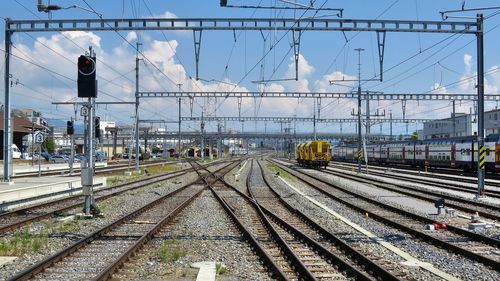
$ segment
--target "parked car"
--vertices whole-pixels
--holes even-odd
[[[61,155],[52,155],[49,160],[50,162],[55,163],[67,163],[69,162],[69,158],[65,157],[67,156]]]
[[[108,159],[108,158],[103,152],[97,151],[96,150],[94,157],[95,157],[95,161],[98,162],[107,161]]]

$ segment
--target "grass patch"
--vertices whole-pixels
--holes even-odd
[[[168,172],[172,172],[180,169],[181,168],[177,165],[161,165],[157,166],[152,166],[144,168],[141,169],[141,174],[144,174],[144,169],[148,169],[147,170],[150,175],[153,175]]]
[[[79,231],[81,227],[80,226],[77,220],[75,219],[76,220],[67,221],[58,227],[57,226],[57,231],[60,232],[62,232],[75,233]]]
[[[223,263],[219,262],[217,262],[216,265],[216,274],[218,275],[222,275],[228,272],[227,268]]]
[[[266,167],[275,174],[279,173],[280,176],[293,182],[295,182],[297,181],[296,177],[290,174],[276,165],[276,164],[269,162],[267,162]]]
[[[174,262],[180,259],[186,255],[186,251],[180,248],[175,246],[175,241],[173,240],[166,240],[164,241],[163,241],[161,246],[159,250],[158,251],[157,255],[160,260],[165,263],[172,262]]]
[[[181,167],[177,165],[157,165],[139,169],[141,173],[134,173],[130,176],[116,175],[112,176],[108,176],[106,181],[108,186],[111,186],[130,182],[141,179],[145,174],[144,169],[148,170],[149,175],[154,175],[162,173],[171,172],[181,169]]]
[[[39,234],[33,234],[29,233],[29,228],[27,227],[20,233],[15,234],[13,237],[4,237],[0,239],[0,256],[20,256],[27,253],[37,252],[42,248],[48,243],[48,235],[45,231]]]

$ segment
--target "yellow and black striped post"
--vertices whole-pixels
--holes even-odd
[[[485,149],[484,145],[481,145],[479,149],[479,165],[480,169],[485,170],[485,163],[486,165],[485,158]]]
[[[360,149],[358,151],[358,160],[362,161],[363,159],[363,151],[364,150]]]

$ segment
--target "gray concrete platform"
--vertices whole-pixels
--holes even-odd
[[[39,177],[19,178],[10,183],[4,183],[0,184],[0,211],[5,211],[14,207],[18,207],[26,204],[63,196],[68,196],[81,193],[81,180],[79,176],[48,176],[44,177]],[[94,177],[94,189],[98,189],[106,186],[106,177]]]
[[[12,165],[12,176],[19,175],[30,173],[34,173],[38,172],[39,167],[37,162],[33,167],[30,163],[16,163]],[[41,172],[56,171],[63,171],[69,169],[69,163],[41,163],[40,168]],[[107,162],[96,162],[95,165],[97,167],[107,167]],[[74,163],[74,169],[80,169],[80,163]],[[0,171],[0,176],[3,176],[3,168]]]

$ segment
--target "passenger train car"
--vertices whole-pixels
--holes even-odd
[[[399,141],[369,144],[366,145],[366,151],[368,162],[390,165],[391,164],[406,164],[414,166],[422,166],[448,168],[457,168],[465,171],[469,171],[477,169],[478,150],[478,144],[475,136],[470,136],[466,137],[459,137],[427,140],[411,141]],[[491,135],[485,138],[485,148],[486,172],[496,173],[500,173],[500,135]],[[340,161],[357,161],[357,145],[340,145],[332,148],[332,159]]]
[[[296,148],[296,159],[299,165],[310,167],[326,167],[331,159],[331,146],[329,142],[325,141],[316,140],[299,144]]]

